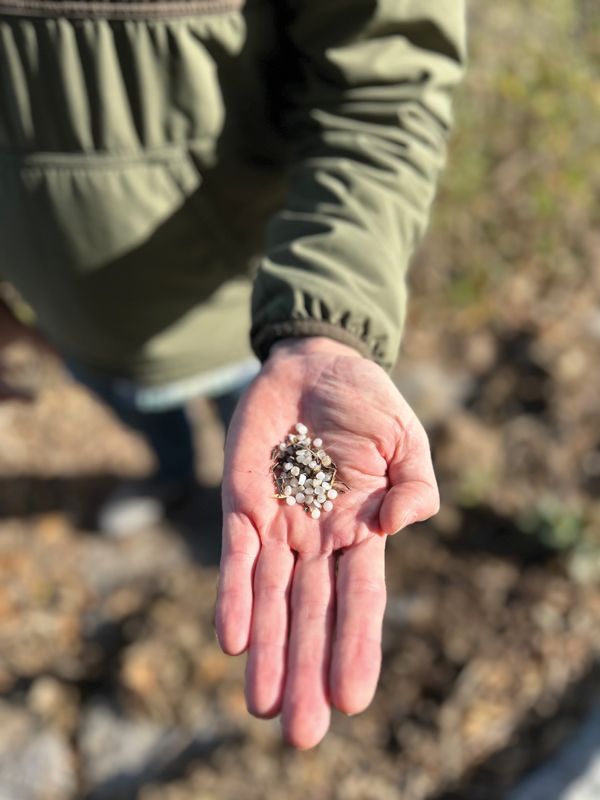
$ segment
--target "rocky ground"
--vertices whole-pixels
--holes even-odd
[[[424,800],[428,798],[500,798],[526,770],[559,745],[582,717],[598,684],[600,591],[571,548],[563,552],[545,529],[518,522],[534,488],[520,465],[532,446],[517,445],[503,425],[469,409],[468,384],[460,375],[422,361],[401,369],[396,377],[429,424],[446,503],[436,520],[389,541],[387,569],[389,591],[381,682],[373,706],[355,719],[336,713],[331,733],[315,751],[298,754],[282,744],[277,721],[259,721],[247,716],[243,695],[244,657],[231,658],[220,653],[212,627],[219,546],[218,484],[223,433],[213,408],[200,400],[191,409],[197,431],[202,495],[170,525],[123,540],[102,539],[89,528],[90,512],[120,476],[143,474],[152,464],[143,443],[125,430],[83,390],[68,381],[57,362],[12,349],[15,372],[39,376],[38,397],[34,404],[6,403],[0,406],[0,575],[0,797],[15,800],[90,798],[160,800],[297,797]],[[462,471],[491,469],[502,461],[500,484],[482,500],[458,500]],[[524,435],[542,424],[524,415],[520,419]]]
[[[351,719],[335,713],[331,732],[317,749],[301,754],[282,745],[278,724],[249,718],[243,699],[244,657],[228,658],[217,647],[213,619],[220,532],[218,488],[223,433],[212,405],[200,400],[190,409],[198,437],[200,496],[169,525],[125,540],[103,540],[89,526],[93,509],[121,476],[143,474],[152,466],[146,448],[82,390],[68,381],[56,360],[18,344],[1,353],[8,375],[37,392],[34,403],[0,403],[0,800],[210,800],[302,798],[325,800],[493,800],[518,795],[517,781],[569,739],[599,693],[600,617],[600,237],[597,135],[597,40],[590,32],[591,3],[511,1],[502,6],[479,6],[471,11],[471,73],[457,107],[457,128],[429,235],[413,266],[411,311],[403,355],[394,377],[429,429],[444,503],[437,518],[389,541],[387,564],[389,598],[384,631],[384,661],[378,693],[369,711]]]

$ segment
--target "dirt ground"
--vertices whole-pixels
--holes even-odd
[[[518,381],[513,372],[532,368],[511,358],[488,367],[489,377],[470,383],[449,362],[407,361],[395,377],[429,424],[444,501],[439,517],[389,541],[387,563],[389,597],[384,633],[384,660],[379,690],[369,711],[351,719],[335,712],[331,733],[313,752],[297,753],[282,744],[277,721],[263,722],[247,716],[243,695],[244,657],[230,658],[220,652],[214,635],[213,618],[220,531],[218,487],[223,432],[212,405],[200,400],[190,408],[196,426],[203,493],[169,525],[120,541],[97,536],[87,524],[93,509],[120,476],[143,474],[152,464],[147,448],[84,391],[69,381],[58,363],[12,348],[13,370],[39,378],[37,402],[0,405],[0,572],[0,687],[0,787],[9,798],[128,798],[178,800],[297,797],[424,800],[428,798],[500,798],[529,767],[554,750],[583,715],[598,687],[600,590],[572,543],[574,521],[554,507],[531,517],[531,502],[539,500],[538,481],[546,488],[570,472],[573,455],[564,451],[556,464],[551,455],[558,429],[546,430],[541,414],[500,412],[485,381]],[[468,494],[472,482],[492,480],[483,500]],[[582,515],[596,512],[596,500]],[[498,358],[506,351],[496,342]]]
[[[220,531],[219,489],[223,433],[212,404],[200,399],[190,407],[198,442],[198,473],[204,489],[171,524],[124,540],[103,539],[90,528],[91,512],[121,476],[147,473],[152,464],[146,446],[68,378],[57,361],[18,344],[1,353],[8,375],[37,392],[34,403],[0,403],[0,799],[5,800],[238,800],[313,798],[324,800],[500,800],[528,769],[556,751],[600,692],[600,274],[598,126],[597,64],[600,53],[583,15],[593,13],[586,3],[510,2],[471,11],[471,70],[457,109],[457,126],[430,230],[412,268],[411,307],[403,353],[393,376],[429,430],[443,506],[437,518],[389,540],[387,557],[388,603],[384,631],[384,660],[379,689],[370,710],[351,719],[335,712],[330,734],[315,750],[300,754],[282,745],[278,722],[255,720],[246,713],[243,692],[244,659],[222,655],[212,629]]]

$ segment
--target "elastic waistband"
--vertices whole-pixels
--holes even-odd
[[[0,16],[4,15],[26,17],[41,17],[48,18],[59,17],[79,19],[98,18],[114,19],[157,18],[224,13],[241,10],[245,4],[245,0],[0,0]]]

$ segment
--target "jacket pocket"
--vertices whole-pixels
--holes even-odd
[[[2,160],[4,179],[0,188],[0,237],[3,253],[3,277],[15,285],[38,314],[43,327],[55,341],[86,341],[86,352],[101,353],[117,345],[133,350],[184,318],[187,312],[208,299],[225,280],[243,269],[221,223],[213,215],[209,200],[203,196],[202,176],[186,149],[177,146],[135,156],[44,154]]]

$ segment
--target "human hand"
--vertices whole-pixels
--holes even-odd
[[[272,348],[271,355],[238,404],[227,436],[223,486],[223,544],[216,610],[216,630],[222,649],[231,656],[248,650],[245,693],[249,712],[259,717],[273,717],[281,712],[284,738],[301,750],[316,745],[328,730],[332,704],[344,713],[355,714],[369,706],[377,685],[381,661],[381,632],[385,603],[384,552],[386,537],[415,521],[424,520],[438,512],[439,498],[426,434],[415,415],[383,369],[348,346],[320,337],[281,340]],[[333,510],[315,520],[299,508],[275,500],[271,470],[271,449],[286,437],[298,420],[307,425],[310,435],[318,436],[338,467],[338,475],[351,489],[337,497]]]

